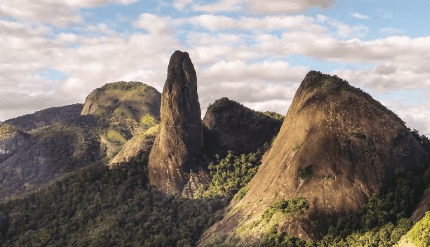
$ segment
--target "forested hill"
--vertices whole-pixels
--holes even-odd
[[[210,226],[221,219],[225,207],[234,194],[244,185],[240,181],[249,181],[255,169],[249,174],[247,168],[258,167],[263,153],[270,146],[267,144],[255,153],[239,156],[231,153],[212,167],[214,178],[213,184],[219,185],[208,188],[206,194],[194,199],[162,195],[147,188],[147,173],[148,151],[142,152],[130,162],[122,165],[113,167],[92,165],[71,173],[35,192],[20,199],[16,199],[0,204],[0,242],[2,246],[195,246],[202,233]],[[231,172],[215,175],[220,167],[226,168]],[[243,175],[235,173],[238,169]],[[221,187],[222,181],[228,181]]]

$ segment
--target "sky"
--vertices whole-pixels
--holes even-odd
[[[167,67],[171,54],[176,50],[188,52],[197,72],[199,100],[203,116],[208,105],[221,97],[227,97],[255,110],[262,111],[273,111],[285,115],[300,83],[308,71],[315,70],[345,79],[352,85],[370,94],[401,117],[411,129],[417,129],[422,134],[430,135],[430,39],[429,18],[430,0],[200,0],[1,0],[0,8],[0,121],[52,107],[85,102],[86,95],[107,83],[119,81],[139,81],[154,87],[161,92],[166,79]]]

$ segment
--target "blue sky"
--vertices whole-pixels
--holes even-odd
[[[140,81],[154,87],[161,92],[164,84],[168,62],[171,54],[176,50],[188,51],[197,71],[199,99],[203,113],[209,104],[221,97],[228,97],[256,110],[286,113],[299,83],[310,69],[336,75],[365,90],[403,118],[409,127],[418,129],[421,133],[430,134],[430,36],[428,27],[430,2],[422,0],[411,1],[401,0],[359,0],[355,1],[317,0],[151,0],[147,1],[131,0],[21,0],[0,3],[1,60],[0,67],[0,121],[49,107],[84,102],[87,95],[96,88],[110,82],[121,81]]]

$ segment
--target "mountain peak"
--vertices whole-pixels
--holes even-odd
[[[271,148],[263,160],[259,170],[248,185],[249,191],[235,207],[235,212],[230,213],[210,231],[219,234],[234,235],[241,226],[250,225],[269,207],[281,199],[305,201],[309,206],[300,217],[287,218],[279,222],[279,230],[303,239],[316,240],[320,238],[332,219],[358,210],[372,194],[378,192],[383,184],[393,178],[396,173],[423,166],[428,155],[407,129],[402,120],[369,95],[350,85],[345,80],[315,71],[310,71],[303,80],[296,93],[279,132]],[[262,230],[254,229],[255,236],[257,239]],[[248,242],[253,236],[246,236]],[[251,213],[253,217],[245,217]],[[313,224],[317,220],[319,225]],[[229,233],[222,230],[229,229]]]
[[[209,177],[198,164],[197,158],[203,147],[203,133],[200,108],[197,91],[197,79],[195,70],[188,53],[176,51],[171,57],[168,67],[168,72],[161,99],[160,116],[161,120],[156,138],[150,153],[148,165],[148,175],[151,186],[165,194],[179,194],[188,193],[187,196],[192,196],[193,192],[184,191],[185,185],[190,182],[197,184],[201,181],[210,181]],[[190,175],[194,172],[198,173],[195,177]]]

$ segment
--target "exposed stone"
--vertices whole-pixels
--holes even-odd
[[[148,85],[138,82],[122,82],[109,83],[100,88],[96,89],[88,95],[81,114],[85,116],[93,116],[97,121],[98,128],[103,130],[99,137],[108,157],[114,157],[133,136],[142,134],[142,132],[154,125],[158,122],[160,110],[161,94],[154,88]],[[135,146],[136,142],[132,146],[131,144],[127,147]],[[136,149],[137,153],[140,149]],[[130,154],[135,152],[127,152]]]
[[[423,167],[429,154],[419,145],[401,119],[367,94],[335,76],[330,76],[312,70],[306,76],[297,91],[280,130],[270,150],[266,154],[258,171],[248,185],[249,191],[241,201],[233,206],[236,210],[231,212],[221,221],[214,225],[200,241],[200,246],[211,241],[212,234],[234,236],[235,230],[257,219],[266,208],[277,200],[304,197],[308,200],[310,206],[303,216],[281,220],[277,229],[306,240],[319,240],[335,218],[358,210],[373,193],[378,192],[384,182],[393,178],[395,174],[412,168]],[[246,237],[248,242],[257,241],[263,232],[255,230],[251,233],[241,237],[243,242]],[[306,167],[309,172],[308,176],[303,175]]]
[[[120,152],[109,162],[109,166],[113,166],[118,165],[129,162],[135,157],[143,150],[149,150],[153,143],[154,138],[156,134],[156,130],[158,129],[158,124],[144,133],[134,135],[132,139],[128,140],[126,144],[125,143]]]
[[[171,56],[167,76],[161,99],[160,123],[157,135],[149,156],[148,171],[149,182],[152,187],[166,194],[181,194],[185,185],[190,179],[190,170],[199,171],[199,162],[198,156],[203,146],[203,141],[201,113],[197,92],[197,81],[195,69],[187,53],[177,51]]]

